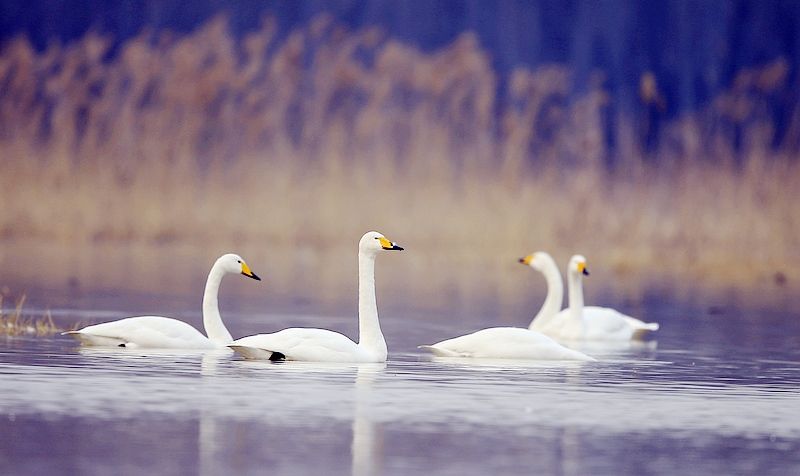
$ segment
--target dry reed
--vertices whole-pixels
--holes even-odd
[[[796,153],[800,143],[800,111],[794,111],[782,143],[774,144],[775,123],[764,106],[787,88],[785,65],[779,61],[762,69],[742,72],[733,86],[706,108],[662,125],[658,147],[648,151],[641,140],[640,123],[620,112],[615,118],[613,150],[607,140],[609,98],[599,74],[581,99],[570,95],[575,86],[570,70],[558,65],[512,72],[505,96],[498,95],[498,76],[474,35],[466,33],[441,50],[428,54],[391,39],[377,29],[351,32],[324,16],[280,40],[271,18],[237,42],[219,17],[184,37],[146,31],[109,56],[110,39],[91,32],[76,42],[36,52],[24,37],[6,43],[0,55],[0,235],[8,240],[38,238],[66,243],[79,249],[100,241],[259,243],[332,242],[375,228],[416,244],[420,251],[489,257],[541,249],[582,252],[599,265],[620,272],[656,268],[668,275],[753,282],[780,271],[795,280],[796,243],[800,242],[800,216],[795,205],[800,184]]]
[[[6,312],[3,306],[4,295],[0,293],[0,335],[14,336],[25,335],[35,335],[37,336],[50,335],[60,331],[53,321],[49,309],[40,317],[29,316],[22,310],[26,299],[25,293],[17,299],[13,310]]]

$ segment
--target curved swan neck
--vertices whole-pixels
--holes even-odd
[[[218,292],[222,278],[225,273],[221,268],[218,263],[215,263],[208,276],[203,297],[203,321],[205,330],[208,338],[216,343],[227,344],[233,341],[232,337],[222,321],[219,311],[218,302]]]
[[[576,322],[581,321],[584,304],[582,285],[582,277],[578,274],[574,272],[568,272],[569,311],[570,319]]]
[[[560,273],[554,262],[545,266],[542,271],[547,284],[547,294],[543,304],[539,311],[529,325],[529,329],[534,330],[544,326],[560,311],[563,300],[563,285]]]
[[[359,252],[358,258],[359,272],[359,304],[358,308],[359,318],[359,341],[358,345],[385,358],[388,352],[385,340],[380,328],[378,316],[375,289],[374,273],[375,255]]]

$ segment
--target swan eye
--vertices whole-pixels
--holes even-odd
[[[241,264],[243,262],[241,260],[237,260],[237,263]]]

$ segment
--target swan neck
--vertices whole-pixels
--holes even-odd
[[[563,298],[563,285],[560,273],[553,262],[553,266],[546,267],[543,272],[547,285],[547,292],[546,297],[542,306],[530,324],[529,329],[534,330],[544,327],[561,309]]]
[[[358,309],[359,317],[359,346],[376,354],[385,360],[387,353],[387,348],[385,340],[380,328],[376,301],[374,271],[375,255],[359,252],[358,258],[359,272],[359,305]]]
[[[581,321],[584,304],[582,285],[582,277],[576,273],[570,272],[568,276],[569,310],[569,314],[571,319],[576,322]]]
[[[203,321],[205,330],[208,337],[213,342],[225,345],[233,341],[232,337],[222,321],[219,310],[218,303],[218,293],[221,281],[225,273],[215,262],[208,276],[203,297]]]

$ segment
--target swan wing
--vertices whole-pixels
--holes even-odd
[[[593,306],[584,307],[584,312],[583,316],[586,327],[586,339],[627,340],[635,337],[635,335],[650,331],[656,331],[660,326],[656,323],[646,323],[638,319],[625,315],[611,308]]]
[[[655,331],[659,330],[660,326],[658,323],[654,322],[648,323],[632,317],[627,315],[621,314],[622,316],[631,327],[638,331]]]
[[[267,359],[278,360],[271,354],[280,353],[286,360],[324,362],[357,362],[372,361],[364,350],[349,338],[339,333],[323,329],[301,328],[291,328],[268,334],[261,334],[250,336],[235,340],[229,347],[246,358],[257,359]]]
[[[428,346],[421,346],[437,355],[482,358],[511,359],[555,360],[593,360],[591,357],[563,346],[541,333],[527,329],[508,327],[498,327],[485,329],[466,335],[450,339]]]
[[[633,330],[622,314],[613,309],[594,306],[588,306],[583,308],[583,321],[585,328],[584,338],[587,340],[629,340],[632,336]]]
[[[582,320],[577,324],[571,319],[569,309],[563,310],[553,317],[541,331],[549,336],[560,340],[573,341],[585,340],[606,341],[617,341],[634,339],[640,337],[646,332],[658,330],[659,326],[657,323],[647,323],[621,313],[611,308],[592,306],[583,307]]]
[[[542,333],[550,337],[555,339],[572,341],[583,339],[583,327],[578,323],[576,324],[571,318],[570,311],[568,308],[562,310],[555,315],[543,326],[538,330]]]
[[[85,327],[81,329],[63,333],[78,339],[83,345],[152,348],[199,349],[215,348],[214,344],[196,329],[185,322],[175,319],[157,316],[137,316]]]

